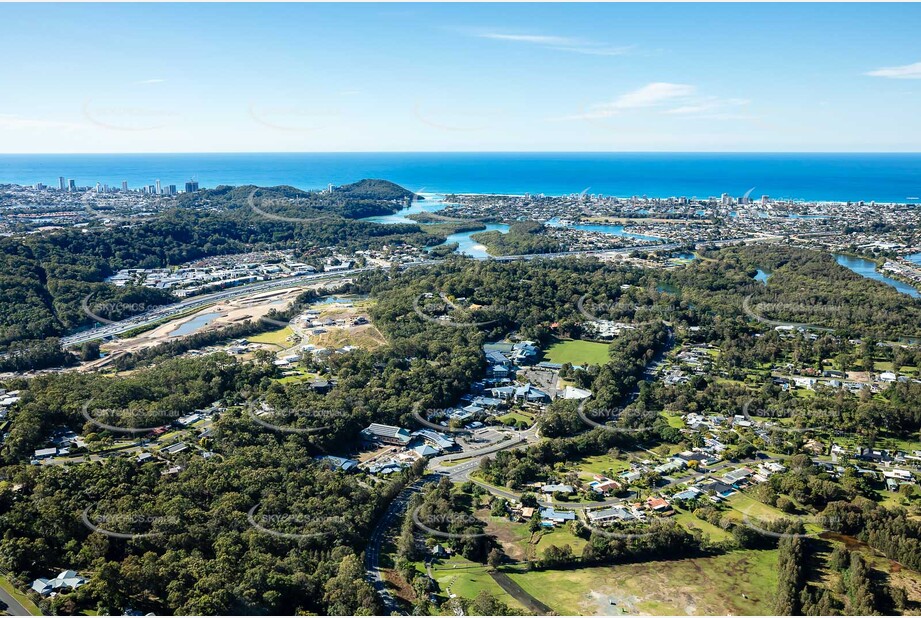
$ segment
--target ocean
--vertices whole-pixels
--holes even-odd
[[[0,155],[0,183],[58,185],[58,176],[75,179],[77,186],[94,186],[97,182],[119,187],[124,180],[133,188],[154,184],[156,180],[182,188],[187,179],[196,179],[202,187],[250,184],[265,186],[285,184],[305,189],[325,188],[329,184],[339,185],[365,178],[385,178],[416,192],[441,193],[455,192],[559,195],[584,192],[617,196],[686,197],[719,196],[723,191],[737,198],[750,190],[752,198],[771,197],[807,200],[899,202],[917,204],[921,195],[921,154],[758,154],[626,153],[260,153],[256,154],[97,154],[75,155]]]

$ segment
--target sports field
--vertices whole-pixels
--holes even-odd
[[[607,363],[609,359],[608,350],[608,344],[577,340],[558,341],[549,347],[545,353],[546,360],[554,363],[580,365],[602,365]]]

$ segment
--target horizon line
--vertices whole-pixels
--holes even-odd
[[[444,150],[420,150],[318,151],[273,151],[269,150],[237,151],[117,151],[95,152],[0,152],[0,156],[73,156],[126,155],[310,155],[342,155],[353,154],[357,155],[434,154],[440,155],[479,154],[497,155],[502,154],[524,155],[533,154],[640,154],[644,155],[665,154],[718,155],[790,154],[807,155],[921,155],[921,149],[917,150],[846,150],[842,151],[824,150]]]

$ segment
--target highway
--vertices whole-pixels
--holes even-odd
[[[64,348],[80,345],[86,342],[115,336],[138,328],[150,326],[154,324],[191,311],[236,298],[264,291],[283,289],[316,282],[342,280],[361,273],[383,268],[373,266],[328,273],[320,273],[294,276],[287,278],[255,283],[192,298],[168,305],[161,306],[117,322],[105,324],[86,330],[62,337],[61,343]],[[668,243],[655,245],[641,245],[608,250],[594,250],[475,258],[481,260],[510,261],[559,258],[583,256],[599,257],[629,253],[633,251],[672,251],[684,245],[677,243]],[[403,268],[436,264],[439,260],[425,260],[427,261],[402,265]],[[737,242],[744,239],[725,239],[705,244],[723,244]]]
[[[345,271],[294,276],[288,278],[257,283],[192,298],[184,301],[162,306],[117,322],[106,324],[61,338],[62,346],[67,347],[81,344],[85,342],[112,336],[155,323],[186,312],[254,293],[271,290],[282,289],[315,282],[344,279],[373,269],[373,266]]]

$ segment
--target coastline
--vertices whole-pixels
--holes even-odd
[[[79,186],[91,186],[98,182],[118,187],[125,180],[132,189],[152,184],[156,179],[181,186],[192,178],[204,189],[220,185],[293,186],[309,191],[349,183],[364,178],[386,178],[417,193],[484,195],[578,195],[583,192],[615,197],[645,196],[650,198],[719,196],[723,191],[736,198],[755,188],[753,198],[764,194],[785,202],[841,204],[850,201],[873,201],[882,205],[921,205],[918,200],[907,199],[918,195],[917,170],[921,168],[921,153],[793,153],[571,152],[353,153],[237,153],[13,155],[0,153],[0,184],[32,185],[38,183],[56,186],[59,177],[74,178]]]

